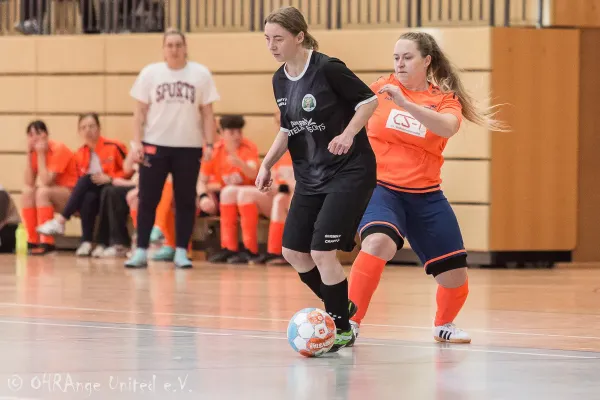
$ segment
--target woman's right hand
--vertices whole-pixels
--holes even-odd
[[[256,181],[255,183],[257,188],[262,192],[266,192],[270,190],[273,182],[273,180],[271,177],[271,171],[261,166],[257,175]]]
[[[143,145],[141,141],[131,141],[130,146],[131,144],[131,151],[133,154],[133,159],[135,163],[139,163],[143,162],[144,158],[144,149]]]

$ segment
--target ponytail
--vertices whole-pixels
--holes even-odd
[[[431,62],[428,69],[428,81],[439,87],[442,92],[454,92],[462,106],[462,113],[465,119],[494,131],[508,131],[509,129],[505,123],[494,118],[497,113],[494,107],[483,108],[476,105],[476,100],[468,93],[461,80],[459,74],[459,69],[451,63],[432,36],[423,32],[410,32],[401,35],[400,39],[405,39],[414,41],[417,45],[422,57],[431,56]]]
[[[278,24],[296,37],[301,32],[304,34],[303,47],[317,51],[319,47],[318,42],[308,31],[308,25],[302,13],[297,8],[289,6],[284,6],[268,15],[264,22]]]

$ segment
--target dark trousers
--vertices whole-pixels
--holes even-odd
[[[82,242],[92,242],[93,240],[96,218],[99,213],[101,192],[106,185],[96,185],[91,179],[91,175],[85,175],[78,180],[61,215],[67,220],[78,211],[80,215],[82,232]]]
[[[196,185],[199,173],[202,154],[202,148],[183,148],[159,146],[144,144],[145,151],[144,162],[140,164],[139,181],[139,200],[137,230],[137,248],[148,249],[151,231],[155,221],[156,209],[160,201],[165,182],[170,172],[172,176],[176,218],[175,224],[176,228],[176,247],[187,249],[194,228],[196,209]]]
[[[15,236],[18,225],[14,224],[6,224],[0,231],[0,253],[14,253],[16,248],[16,236]]]
[[[97,244],[105,246],[119,245],[128,247],[132,244],[127,225],[128,217],[130,211],[126,200],[126,196],[129,191],[135,188],[135,186],[119,186],[107,185],[102,191],[101,197],[99,226],[96,240]]]

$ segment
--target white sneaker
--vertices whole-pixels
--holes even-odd
[[[50,236],[64,235],[65,230],[65,226],[57,221],[56,219],[52,219],[37,227],[36,230],[39,234]]]
[[[101,258],[106,249],[103,245],[97,245],[94,250],[91,254],[92,257],[97,258]]]
[[[439,342],[460,343],[470,343],[471,339],[469,335],[464,331],[458,328],[452,323],[449,323],[441,326],[437,326],[433,328],[433,335],[435,340]]]
[[[119,245],[115,246],[112,246],[105,249],[101,256],[103,258],[117,258],[124,257],[127,255],[128,249],[123,246],[117,246]]]
[[[92,244],[89,242],[83,242],[78,248],[76,251],[76,256],[81,257],[87,257],[91,255],[92,249]]]
[[[356,339],[350,346],[346,346],[349,347],[353,347],[355,343],[355,342],[359,335],[360,327],[356,321],[350,320],[350,326],[351,328],[354,333]]]

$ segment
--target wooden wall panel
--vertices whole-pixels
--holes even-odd
[[[17,74],[32,73],[36,71],[36,52],[35,41],[29,38],[19,37],[11,37],[10,39],[0,40],[0,73],[19,73]]]
[[[11,112],[15,113],[32,112],[35,110],[36,81],[37,78],[32,76],[0,76],[0,88],[2,88],[0,95],[0,112]]]
[[[111,73],[133,73],[137,74],[146,65],[153,62],[159,62],[163,60],[162,53],[162,36],[151,34],[137,34],[133,35],[109,35],[104,38],[105,42],[106,56],[106,72]],[[191,60],[196,58],[190,54]]]
[[[510,124],[513,131],[509,134],[492,134],[491,203],[491,249],[496,250],[516,251],[521,250],[569,250],[574,248],[576,243],[577,197],[577,173],[579,86],[579,36],[576,30],[535,30],[516,28],[496,28],[493,39],[493,68],[492,83],[493,93],[500,103],[509,103],[509,107],[503,107],[499,116]],[[562,63],[563,59],[569,59],[569,63]]]
[[[134,113],[135,101],[129,94],[137,76],[116,76],[108,75],[105,79],[105,83],[106,113]]]
[[[486,129],[468,121],[464,121],[458,133],[449,140],[443,154],[447,158],[463,158],[488,159],[492,156],[490,146],[491,136],[490,132]]]
[[[470,251],[490,251],[489,225],[490,221],[490,207],[486,205],[451,205],[454,211],[458,220],[466,249]]]
[[[68,146],[70,149],[75,150],[81,146],[83,142],[78,131],[78,115],[38,115],[38,118],[43,120],[46,122],[51,138],[61,142]]]
[[[246,120],[246,126],[244,129],[244,135],[258,146],[260,155],[265,156],[270,148],[279,130],[279,128],[275,122],[274,118],[269,116],[261,117],[263,116],[249,116],[245,118]]]
[[[600,0],[581,0],[577,1],[569,0],[552,0],[552,19],[551,26],[580,27],[600,27]]]
[[[56,112],[69,113],[92,112],[104,113],[105,109],[105,93],[104,95],[105,80],[104,76],[39,76],[37,79],[36,96],[36,111],[43,113],[58,113]]]
[[[265,74],[253,75],[238,74],[234,75],[221,75],[215,76],[215,82],[222,99],[214,105],[215,112],[222,113],[239,113],[246,114],[259,113],[270,114],[274,113],[277,109],[272,87],[272,76]]]
[[[0,115],[0,136],[3,138],[0,141],[0,152],[7,151],[19,151],[26,152],[27,141],[26,136],[26,126],[34,119],[33,116],[23,115]]]
[[[490,201],[489,194],[490,183],[489,179],[490,161],[467,161],[451,160],[446,161],[442,169],[442,188],[450,202],[479,203],[487,203]]]
[[[24,180],[24,173],[27,160],[27,156],[24,154],[4,154],[0,156],[0,171],[3,171],[0,182],[4,188],[5,188],[9,191],[20,191],[22,188]]]
[[[59,36],[42,36],[36,40],[37,64],[37,72],[44,73],[103,73],[105,70],[105,39],[100,36]]]
[[[206,65],[213,73],[250,72],[273,72],[281,65],[274,60],[267,47],[262,33],[236,33],[188,34],[187,39],[190,59]],[[358,71],[388,70],[392,68],[393,47],[403,29],[384,29],[371,31],[362,30],[334,31],[318,30],[313,32],[320,44],[320,50],[327,54],[340,58],[352,69]],[[457,66],[463,69],[476,70],[490,70],[490,27],[459,29],[423,29],[438,39],[440,45]],[[106,71],[112,73],[130,73],[137,74],[146,64],[162,61],[162,37],[158,35],[141,35],[106,37]],[[369,48],[371,56],[367,57],[361,52],[356,52],[357,48]],[[231,48],[232,40],[236,42],[235,51],[222,51],[223,48]],[[464,43],[469,43],[469,51],[465,51]]]
[[[600,115],[597,98],[600,91],[600,79],[598,79],[598,67],[600,63],[600,30],[594,29],[583,29],[581,33],[580,69],[579,126],[579,152],[577,245],[573,253],[573,262],[600,262],[600,185],[598,185],[598,174],[600,170],[600,159],[599,155],[600,143]]]
[[[120,140],[126,145],[129,150],[130,146],[130,143],[133,138],[133,116],[107,116],[103,124],[102,130],[103,134],[110,138],[114,138]]]

